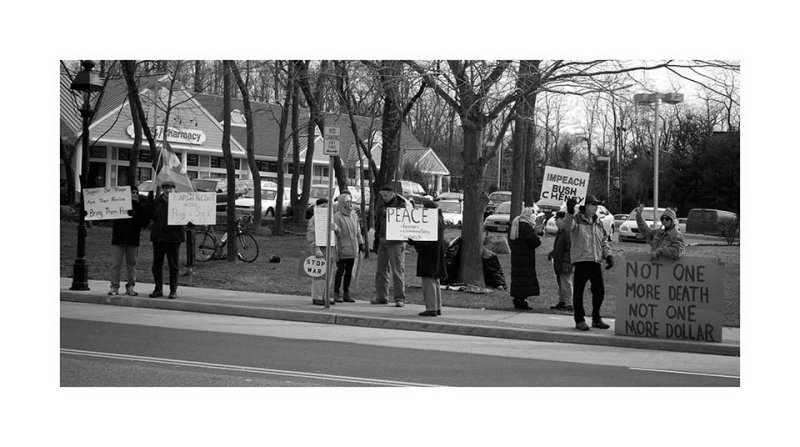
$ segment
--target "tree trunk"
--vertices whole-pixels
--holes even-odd
[[[402,111],[400,105],[400,98],[399,83],[401,78],[402,64],[398,61],[382,61],[378,73],[383,89],[384,103],[382,122],[382,139],[383,143],[380,169],[374,189],[376,190],[396,178],[398,168],[400,164],[400,132],[402,125]]]
[[[293,213],[293,221],[297,224],[302,224],[305,220],[306,205],[309,196],[307,191],[303,190],[298,198],[297,193],[299,187],[300,167],[299,116],[299,84],[295,81],[292,86],[292,102],[291,106],[292,126],[293,162],[293,170],[291,182],[291,205]],[[297,73],[296,67],[294,73]]]
[[[248,90],[235,61],[230,61],[230,67],[234,76],[239,89],[242,95],[247,132],[246,153],[249,167],[252,177],[254,192],[254,226],[257,232],[260,232],[262,221],[263,211],[261,205],[261,177],[256,163],[254,150],[255,138],[254,123],[249,94]]]
[[[464,211],[462,233],[461,261],[459,271],[461,281],[477,284],[482,284],[483,272],[482,264],[483,232],[482,224],[483,220],[484,188],[483,174],[484,166],[480,166],[479,158],[480,148],[482,143],[483,127],[480,120],[476,121],[468,118],[462,120],[462,126],[464,138],[464,164],[463,168],[464,190]]]
[[[202,93],[203,89],[203,68],[204,62],[201,60],[195,60],[194,73],[194,78],[193,93]]]
[[[287,63],[287,78],[279,125],[278,146],[277,175],[277,182],[278,188],[276,200],[275,217],[275,234],[279,235],[283,234],[283,198],[285,191],[285,180],[284,175],[285,155],[287,143],[286,135],[291,105],[292,91],[294,87],[294,70],[291,63]],[[277,73],[280,68],[276,60],[275,73],[275,82],[279,81]],[[290,201],[295,199],[295,190],[292,189]]]
[[[226,212],[227,222],[227,262],[235,263],[237,259],[237,252],[235,232],[236,227],[235,218],[235,185],[234,162],[231,150],[230,137],[231,139],[231,88],[230,61],[224,59],[223,64],[223,128],[222,149],[226,165],[227,185],[227,208]]]

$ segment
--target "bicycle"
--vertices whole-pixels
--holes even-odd
[[[228,232],[223,234],[219,240],[216,235],[213,226],[203,230],[196,231],[194,239],[194,248],[195,260],[203,262],[213,259],[225,259],[227,255],[223,250],[227,243]],[[244,216],[235,218],[236,226],[237,256],[239,260],[249,263],[254,262],[258,256],[259,250],[258,244],[253,236],[242,229],[242,224],[251,220],[251,216]]]

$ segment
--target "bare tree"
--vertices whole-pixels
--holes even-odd
[[[227,183],[227,205],[226,209],[228,242],[226,259],[228,262],[235,263],[237,259],[237,241],[235,235],[235,230],[236,226],[235,219],[235,184],[234,161],[231,150],[231,92],[232,88],[231,83],[231,61],[223,60],[223,127],[222,150],[226,165]]]
[[[241,74],[235,61],[229,61],[229,65],[231,69],[243,100],[244,115],[246,123],[247,136],[246,147],[246,154],[251,175],[253,180],[254,196],[254,224],[256,231],[260,231],[262,220],[261,193],[261,180],[260,173],[255,158],[255,136],[254,119],[251,106],[248,88]]]

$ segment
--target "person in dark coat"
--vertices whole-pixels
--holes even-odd
[[[573,304],[566,304],[572,302],[572,271],[573,271],[570,254],[570,234],[563,229],[563,223],[566,213],[565,211],[558,211],[555,216],[555,220],[558,230],[556,234],[553,246],[553,250],[548,254],[548,260],[552,261],[557,282],[559,295],[558,303],[550,308],[552,309],[569,311],[573,310]]]
[[[125,286],[125,294],[131,296],[139,295],[134,289],[136,281],[136,267],[141,229],[146,227],[149,222],[149,216],[146,207],[140,201],[137,187],[131,187],[131,201],[132,209],[128,211],[129,218],[114,220],[112,226],[111,255],[111,274],[109,295],[119,295],[120,280],[123,257],[125,258],[127,282]]]
[[[512,221],[509,237],[509,243],[511,250],[511,277],[510,294],[513,298],[514,308],[520,310],[531,310],[526,297],[540,295],[540,290],[535,268],[535,249],[541,245],[541,241],[537,235],[542,226],[541,222],[534,222],[534,208],[524,208],[519,216]]]
[[[153,224],[151,228],[150,238],[153,243],[153,262],[152,271],[155,285],[154,290],[149,296],[154,298],[163,296],[163,268],[164,258],[166,255],[169,271],[169,284],[170,290],[168,298],[174,300],[177,296],[177,283],[179,270],[178,261],[180,244],[184,241],[184,228],[180,225],[168,225],[168,207],[169,197],[175,188],[175,183],[171,181],[164,181],[161,186],[163,192],[154,200],[152,211]]]
[[[441,315],[442,300],[440,284],[440,279],[446,277],[445,261],[444,220],[441,210],[437,210],[437,241],[414,241],[409,239],[409,243],[414,246],[418,254],[417,268],[416,275],[421,278],[423,298],[427,309],[418,315],[423,316],[434,316]],[[434,202],[426,199],[423,203],[424,208],[431,209],[438,208]]]

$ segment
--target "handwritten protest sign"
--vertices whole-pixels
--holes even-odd
[[[300,263],[298,273],[301,276],[305,276],[313,278],[319,278],[325,276],[326,272],[326,262],[325,258],[318,258],[312,255],[305,258],[300,257]]]
[[[100,220],[123,219],[130,218],[127,211],[132,209],[130,186],[117,186],[115,187],[85,188],[83,191],[84,207],[87,213],[85,220]]]
[[[174,192],[169,195],[168,212],[168,225],[184,225],[190,222],[196,225],[214,225],[216,222],[216,192]]]
[[[328,210],[325,208],[319,208],[314,214],[315,238],[315,246],[325,247],[327,243],[325,233],[328,226]],[[331,231],[330,240],[330,246],[335,248],[335,235],[332,229]]]
[[[576,171],[548,166],[545,167],[540,199],[536,204],[541,205],[559,206],[571,197],[577,197],[579,204],[585,199],[590,176],[588,172]]]
[[[629,253],[622,262],[623,274],[617,284],[615,334],[656,338],[720,342],[722,338],[723,308],[724,291],[723,287],[724,265],[716,258],[684,257],[676,261],[662,259],[651,263],[649,253]]]
[[[386,240],[404,241],[411,239],[417,241],[436,241],[438,237],[437,227],[438,223],[437,209],[429,208],[391,208],[386,208]]]

